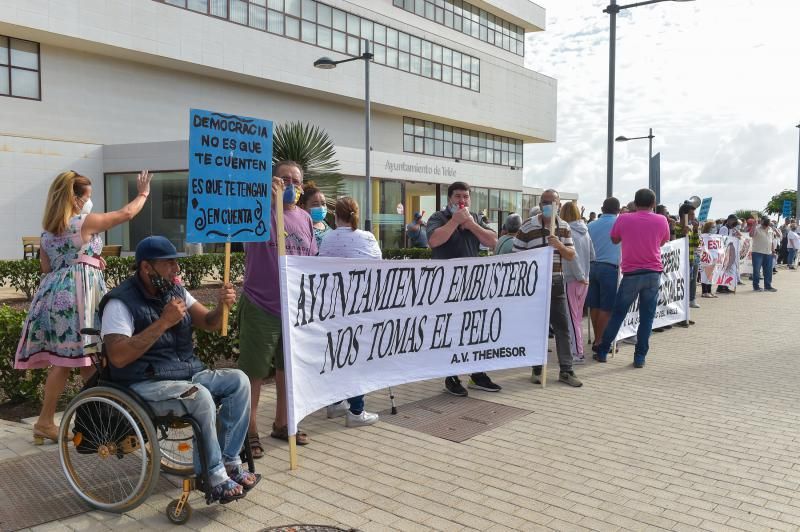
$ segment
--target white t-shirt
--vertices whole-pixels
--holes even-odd
[[[800,249],[800,235],[795,231],[789,230],[787,236],[787,248],[792,249]]]
[[[125,304],[120,299],[113,299],[105,305],[103,313],[101,328],[101,337],[104,337],[108,334],[120,334],[129,337],[133,336],[134,332],[134,320],[132,315]],[[184,299],[187,310],[198,301],[184,288]]]
[[[378,244],[374,236],[371,232],[360,230],[353,230],[349,227],[340,227],[328,233],[320,244],[319,253],[319,257],[373,258],[371,259],[381,259],[382,255]]]

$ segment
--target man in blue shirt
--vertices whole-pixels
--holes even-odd
[[[414,212],[414,218],[413,222],[406,225],[406,231],[408,238],[409,246],[416,248],[428,248],[428,242],[426,226],[427,225],[423,220],[424,210],[422,213],[418,212]]]
[[[620,255],[620,246],[611,241],[610,234],[620,212],[620,203],[617,198],[609,197],[603,203],[601,216],[588,226],[589,234],[594,245],[596,258],[590,265],[589,284],[587,299],[587,304],[590,309],[590,317],[594,331],[594,339],[592,350],[596,353],[614,306],[618,282]]]

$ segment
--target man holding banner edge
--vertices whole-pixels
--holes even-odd
[[[432,250],[432,258],[436,260],[478,256],[481,244],[493,250],[497,243],[497,236],[494,231],[482,222],[478,215],[469,211],[470,203],[470,186],[463,182],[454,182],[448,188],[448,205],[443,209],[433,214],[429,219],[426,228],[429,246]],[[501,390],[500,386],[492,382],[485,372],[471,374],[469,387],[491,392],[497,392]],[[453,395],[465,397],[468,393],[457,375],[445,378],[445,391]]]
[[[271,212],[271,230],[277,237],[267,242],[249,242],[245,244],[246,257],[243,293],[239,307],[240,347],[239,366],[251,380],[251,413],[248,439],[255,459],[262,457],[264,450],[259,438],[256,416],[262,382],[274,367],[276,387],[276,413],[271,437],[288,441],[286,393],[283,350],[276,217]],[[282,196],[287,255],[313,256],[318,254],[310,215],[305,211],[296,207],[303,181],[303,170],[297,162],[283,161],[274,165],[272,183],[273,205]],[[308,437],[304,432],[297,432],[297,445],[308,444]]]
[[[521,227],[514,240],[514,252],[540,248],[548,246],[554,248],[550,306],[550,320],[555,338],[560,369],[559,380],[573,387],[579,387],[583,384],[574,373],[572,353],[570,345],[570,317],[566,294],[566,286],[562,272],[562,260],[573,261],[576,256],[569,225],[556,216],[560,208],[560,198],[558,192],[552,189],[543,191],[540,201],[541,213],[530,218]],[[533,366],[531,379],[534,384],[542,384],[542,366]]]

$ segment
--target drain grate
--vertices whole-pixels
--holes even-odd
[[[262,532],[358,532],[358,530],[353,528],[347,529],[332,526],[324,525],[296,524],[285,525],[267,528],[262,530]]]
[[[57,451],[46,451],[0,462],[0,502],[0,530],[18,530],[73,516],[93,509],[74,493],[62,471]],[[156,492],[174,489],[172,485],[162,477],[156,487]]]
[[[397,415],[391,415],[389,409],[381,412],[381,421],[390,423],[454,442],[462,442],[484,432],[491,430],[530,413],[532,411],[467,397],[458,397],[442,394],[433,397],[402,405]]]

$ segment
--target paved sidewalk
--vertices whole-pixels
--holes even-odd
[[[698,300],[703,308],[692,312],[697,326],[654,334],[646,369],[632,369],[632,346],[623,345],[620,353],[606,364],[589,363],[576,369],[586,385],[575,390],[555,381],[557,364],[550,367],[548,388],[530,385],[528,369],[498,372],[492,377],[505,388],[498,394],[470,391],[473,397],[530,409],[533,413],[458,445],[382,422],[370,428],[344,429],[343,419],[328,420],[318,412],[302,423],[313,443],[299,449],[299,471],[289,473],[287,446],[266,437],[267,456],[257,463],[265,479],[245,500],[225,506],[206,507],[195,493],[192,500],[195,511],[187,526],[200,530],[257,530],[269,526],[300,522],[354,527],[364,530],[656,530],[800,530],[800,388],[796,383],[800,368],[800,273],[782,270],[774,280],[778,293],[754,293],[746,285],[734,296]],[[43,530],[138,530],[173,529],[164,516],[164,507],[178,492],[155,496],[136,510],[121,516],[95,512],[37,528]],[[439,379],[395,388],[400,405],[441,392]],[[0,424],[0,448],[23,452],[29,432]],[[267,388],[262,399],[261,427],[269,427],[274,409],[274,387]],[[382,392],[369,395],[366,406],[372,411],[388,408],[388,396]]]

